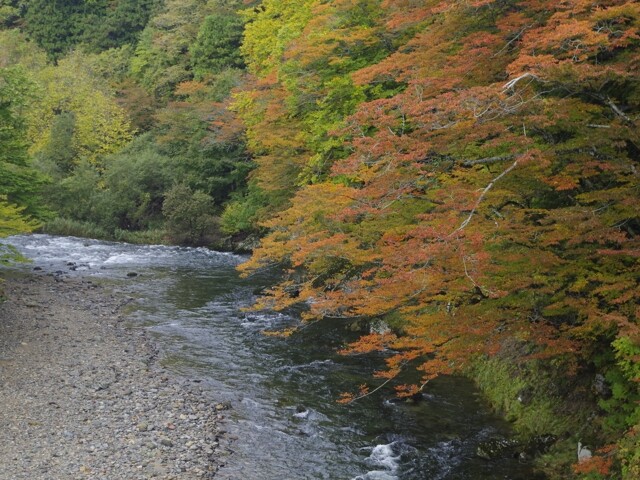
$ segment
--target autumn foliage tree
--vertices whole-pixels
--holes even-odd
[[[271,230],[243,271],[247,273],[277,262],[289,274],[260,303],[277,309],[305,302],[308,318],[401,318],[400,335],[385,333],[367,335],[344,352],[387,351],[388,370],[378,376],[392,379],[404,365],[415,365],[423,377],[416,386],[398,386],[401,395],[411,395],[438,374],[461,371],[477,355],[494,355],[507,345],[519,345],[530,359],[551,359],[573,373],[602,345],[611,346],[630,392],[626,426],[640,423],[640,410],[632,401],[637,397],[638,357],[640,350],[638,265],[640,224],[638,165],[640,158],[640,4],[627,1],[522,1],[412,2],[387,0],[379,2],[340,2],[340,8],[375,12],[371,29],[384,28],[388,49],[378,49],[372,63],[341,71],[353,90],[361,92],[350,112],[326,130],[323,143],[296,140],[313,138],[313,122],[279,137],[304,146],[291,148],[299,155],[298,179],[332,139],[339,139],[346,154],[332,157],[326,175],[301,183],[288,207],[263,224]],[[287,77],[286,68],[294,58],[300,63],[347,65],[357,62],[349,37],[305,44],[303,27],[297,40],[279,48],[280,70],[262,77],[258,101],[267,102],[261,118],[288,121],[296,114],[297,82]],[[265,185],[279,180],[275,167],[287,158],[273,151],[259,121],[249,120],[248,127],[256,152],[263,152],[256,174]],[[315,112],[333,91],[322,90],[304,106]],[[307,8],[319,12],[332,7],[311,1]],[[354,45],[369,49],[365,31]],[[319,15],[307,24],[323,21]]]
[[[315,1],[295,2],[264,1],[258,6],[244,11],[246,25],[242,50],[251,76],[243,88],[236,93],[233,107],[247,127],[246,137],[256,165],[250,176],[249,196],[229,207],[235,212],[245,205],[255,205],[252,223],[265,220],[288,205],[293,192],[301,185],[317,183],[326,177],[333,162],[347,155],[344,135],[335,133],[344,126],[344,121],[365,98],[363,89],[354,83],[349,74],[386,56],[394,45],[379,22],[382,15],[377,2],[343,0],[329,4]]]

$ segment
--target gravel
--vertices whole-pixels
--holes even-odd
[[[229,453],[222,425],[224,408],[213,399],[211,393],[196,383],[163,369],[158,360],[159,352],[144,330],[128,328],[120,309],[129,299],[110,293],[109,288],[81,279],[57,278],[40,273],[29,276],[17,276],[7,279],[3,286],[8,300],[0,305],[0,480],[38,479],[47,480],[74,479],[212,479]]]

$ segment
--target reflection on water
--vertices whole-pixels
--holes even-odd
[[[36,266],[47,272],[102,278],[135,299],[128,314],[132,324],[154,332],[165,349],[167,366],[208,385],[217,400],[232,402],[227,431],[238,439],[232,443],[233,454],[217,477],[229,480],[320,479],[397,480],[430,479],[532,479],[531,470],[514,459],[486,462],[473,454],[479,442],[497,434],[509,434],[508,425],[492,414],[469,382],[460,378],[446,377],[431,382],[423,400],[413,404],[389,401],[389,394],[382,392],[345,407],[334,402],[339,393],[371,380],[370,373],[381,365],[380,357],[340,357],[334,351],[355,337],[338,321],[319,322],[304,329],[300,333],[286,339],[266,336],[261,333],[295,323],[296,319],[280,313],[244,311],[253,302],[253,292],[274,280],[266,275],[241,280],[234,269],[244,257],[200,249],[157,246],[138,246],[65,237],[35,236],[12,237],[9,241],[35,262],[26,269]]]

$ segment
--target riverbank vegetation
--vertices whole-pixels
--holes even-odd
[[[259,234],[263,239],[242,271],[246,274],[277,264],[284,279],[259,300],[260,306],[280,309],[303,303],[307,321],[330,317],[383,320],[393,329],[377,329],[343,350],[347,354],[387,351],[388,369],[375,375],[392,386],[399,371],[416,368],[422,377],[415,385],[394,385],[400,396],[415,396],[435,375],[462,372],[472,376],[525,432],[554,434],[560,438],[546,469],[563,478],[635,478],[640,476],[640,303],[640,194],[640,4],[629,1],[462,1],[346,0],[252,1],[193,0],[16,2],[0,1],[0,113],[2,120],[0,155],[0,233],[29,230],[46,221],[51,231],[133,240],[215,245]],[[579,441],[589,442],[593,455],[579,464],[565,452]],[[342,399],[347,402],[370,391],[365,388]],[[542,433],[531,424],[549,418]]]

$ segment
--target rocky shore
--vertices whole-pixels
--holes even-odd
[[[144,330],[127,328],[122,312],[127,300],[109,292],[108,288],[84,279],[63,279],[36,274],[9,278],[3,285],[7,298],[0,306],[0,480],[38,479],[47,480],[77,479],[132,480],[155,478],[160,479],[212,479],[229,453],[221,423],[226,405],[216,403],[212,395],[193,381],[179,377],[163,369],[158,360],[158,351]]]

